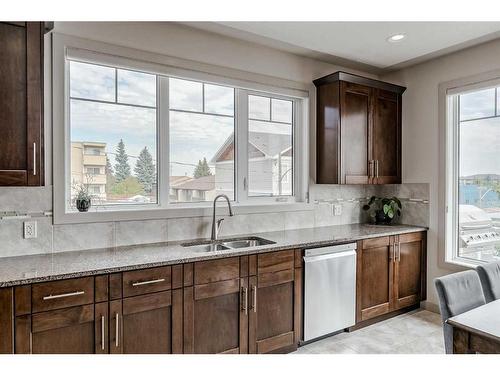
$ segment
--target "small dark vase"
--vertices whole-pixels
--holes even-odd
[[[379,224],[387,225],[391,224],[392,219],[388,216],[385,214],[383,210],[377,210],[375,213],[375,220],[376,224],[381,225]]]
[[[77,199],[76,202],[76,206],[79,212],[87,212],[91,205],[91,200],[89,199]]]

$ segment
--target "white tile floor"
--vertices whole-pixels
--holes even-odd
[[[350,333],[342,333],[301,347],[294,353],[301,354],[444,354],[444,344],[440,315],[424,310],[416,310]]]

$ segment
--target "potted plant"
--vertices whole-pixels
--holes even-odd
[[[374,218],[375,224],[383,224],[387,225],[390,224],[395,215],[401,216],[402,205],[400,200],[396,197],[389,198],[372,196],[369,200],[368,203],[363,206],[363,208],[366,212],[373,208],[373,212],[369,215]]]
[[[89,194],[88,187],[83,184],[78,184],[76,188],[75,200],[76,206],[79,212],[87,212],[91,205],[92,195]]]

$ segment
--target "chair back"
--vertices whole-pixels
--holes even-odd
[[[494,262],[483,265],[477,266],[476,270],[480,278],[485,298],[487,303],[495,300],[500,299],[500,262]]]
[[[452,317],[468,311],[486,303],[482,288],[480,279],[476,271],[469,270],[440,277],[434,280],[439,300],[441,315],[443,323],[443,329],[446,353],[452,354],[453,350],[453,328],[445,321]]]

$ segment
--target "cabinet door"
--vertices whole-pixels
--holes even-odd
[[[393,256],[393,237],[383,237],[360,241],[358,244],[357,257],[357,322],[369,319],[392,311],[393,305],[393,271],[394,267]]]
[[[395,237],[395,256],[394,285],[395,309],[399,309],[419,303],[421,299],[423,287],[422,271],[425,267],[424,244],[424,234],[420,233],[409,233],[411,234],[400,235]]]
[[[30,348],[29,352],[36,354],[91,354],[95,352],[95,335],[94,304],[80,306],[34,314],[31,317],[31,337],[16,337],[29,344]],[[30,332],[25,331],[27,336],[30,336]]]
[[[370,179],[371,174],[369,164],[372,152],[369,140],[371,129],[372,118],[371,109],[372,89],[364,86],[345,82],[341,82],[341,146],[341,183],[348,184],[366,184],[371,182]]]
[[[295,257],[294,250],[257,255],[257,276],[250,277],[249,348],[250,353],[286,352],[293,350],[296,344],[295,335],[295,325],[296,319],[294,306],[295,298],[295,271],[294,267]]]
[[[0,128],[2,132],[0,139],[0,186],[13,186],[40,185],[44,183],[41,175],[43,171],[43,162],[40,157],[43,153],[42,118],[42,96],[43,88],[42,84],[43,48],[43,22],[28,22],[24,24],[15,24],[0,23]]]
[[[173,316],[174,316],[172,301],[172,291],[165,291],[152,294],[143,295],[132,297],[110,302],[110,352],[116,354],[165,354],[172,353],[172,341],[174,326]],[[176,326],[179,327],[178,321]]]
[[[0,354],[10,354],[14,353],[14,294],[12,288],[0,288]]]
[[[333,82],[333,83],[322,85],[317,88],[317,120],[316,143],[316,182],[319,184],[336,184],[340,183],[340,115],[339,107],[340,87],[340,82]]]
[[[219,353],[237,354],[236,353],[247,353],[248,307],[247,297],[248,293],[247,278],[234,279],[202,284],[184,288],[184,353],[208,354]]]
[[[382,90],[374,90],[374,116],[372,137],[373,153],[375,176],[373,183],[384,184],[401,183],[401,106],[400,95],[395,93]]]

